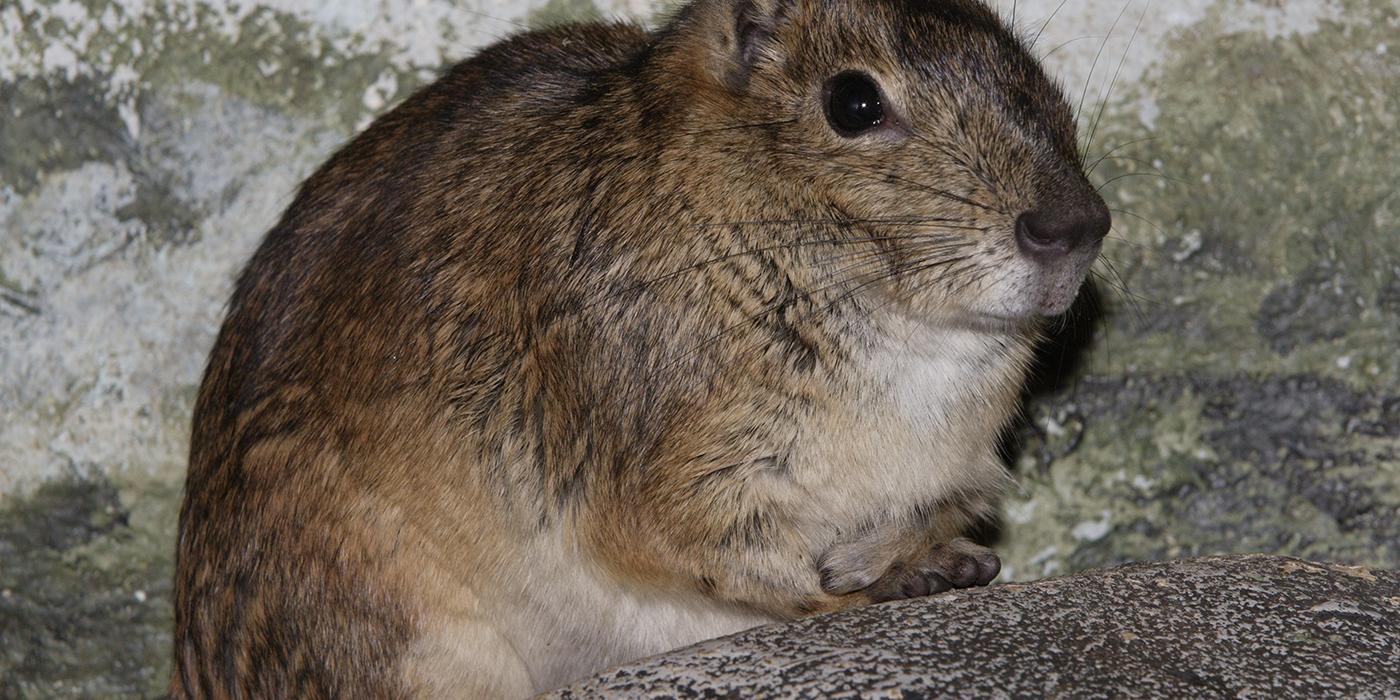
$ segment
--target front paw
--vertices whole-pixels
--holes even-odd
[[[910,561],[896,562],[877,580],[863,591],[874,603],[931,595],[957,588],[966,588],[988,585],[1000,572],[1001,564],[998,556],[990,549],[976,544],[964,538],[957,538],[947,543],[935,545],[921,557]]]

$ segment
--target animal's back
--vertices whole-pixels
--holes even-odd
[[[413,691],[401,662],[421,632],[422,598],[407,600],[403,592],[421,588],[425,552],[420,550],[403,514],[432,506],[404,494],[442,491],[432,461],[458,458],[440,440],[450,383],[439,365],[446,347],[471,331],[443,321],[498,295],[494,279],[448,289],[442,277],[451,256],[445,231],[474,232],[470,207],[453,200],[451,187],[471,178],[457,169],[499,157],[504,144],[488,141],[513,119],[530,119],[540,103],[568,104],[574,92],[639,51],[647,36],[635,27],[591,25],[527,34],[502,43],[459,65],[371,126],[312,176],[240,276],[197,401],[185,504],[181,513],[177,573],[174,695],[178,697],[260,696],[265,697],[393,697]],[[489,229],[477,231],[480,246],[516,245]]]

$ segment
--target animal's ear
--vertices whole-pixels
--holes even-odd
[[[793,0],[732,0],[732,20],[726,45],[730,50],[730,70],[726,78],[731,88],[741,91],[746,88],[755,67],[764,61],[778,58],[776,39],[777,32],[789,14]]]

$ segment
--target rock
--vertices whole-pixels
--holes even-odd
[[[1314,563],[1298,559],[1253,555],[1136,564],[1025,584],[1002,585],[858,609],[787,624],[762,627],[620,667],[551,694],[556,699],[620,697],[725,698],[798,697],[925,697],[951,695],[978,697],[1252,697],[1257,698],[1400,697],[1400,572]]]

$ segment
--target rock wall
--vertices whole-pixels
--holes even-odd
[[[1262,551],[1381,566],[1400,566],[1400,134],[1400,9],[1393,0],[1009,0],[996,3],[1036,45],[1078,106],[1097,182],[1115,211],[1116,226],[1088,293],[1046,350],[1023,425],[1007,443],[1008,461],[1022,485],[993,533],[1008,560],[1005,578],[1023,580],[1117,562],[1220,552]],[[172,0],[10,0],[0,3],[0,697],[157,693],[167,672],[171,552],[191,401],[234,274],[309,170],[370,119],[431,78],[438,66],[516,29],[581,17],[651,17],[664,0],[349,0],[345,2]]]

